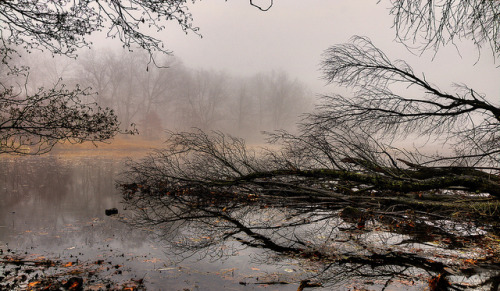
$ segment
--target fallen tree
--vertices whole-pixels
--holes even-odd
[[[428,257],[418,258],[410,249],[436,241],[445,242],[445,246],[435,251],[441,255],[455,249],[471,252],[477,246],[485,252],[481,264],[491,271],[498,265],[499,249],[494,246],[500,232],[500,159],[500,108],[472,89],[463,85],[454,93],[443,92],[415,74],[409,65],[401,61],[392,62],[366,38],[356,37],[352,43],[332,47],[325,53],[323,67],[327,81],[353,88],[353,96],[324,96],[320,105],[301,122],[299,135],[281,131],[268,133],[270,148],[248,147],[243,140],[217,132],[171,132],[165,148],[157,150],[141,161],[129,163],[120,185],[126,201],[138,213],[131,223],[153,225],[168,232],[164,237],[176,245],[184,232],[195,233],[208,237],[231,238],[248,247],[267,248],[293,256],[310,257],[315,253],[333,264],[352,266],[354,272],[359,262],[370,266],[393,265],[392,261],[403,260],[410,265],[399,265],[403,270],[396,274],[382,272],[388,284],[396,277],[416,279],[417,275],[411,268],[421,268],[431,274],[429,286],[442,284],[455,290],[467,286],[448,280],[453,274],[443,262],[430,262]],[[273,231],[298,227],[306,222],[324,220],[325,216],[335,221],[333,229],[317,231],[329,237],[352,229],[372,234],[382,230],[397,238],[403,249],[394,258],[390,248],[372,246],[368,255],[362,252],[354,255],[351,250],[332,259],[331,254],[322,252],[324,245],[312,244],[311,233],[299,235],[295,231],[269,238],[269,229],[257,223],[259,210],[266,217],[280,227],[272,227]],[[443,143],[448,153],[428,155],[419,151],[395,146],[397,139],[423,137]],[[498,274],[493,271],[480,285],[499,286]],[[277,209],[282,215],[268,216],[267,208]],[[223,235],[215,234],[204,227],[219,229],[219,221]],[[278,242],[286,237],[292,243],[284,246]],[[212,240],[196,247],[212,245]],[[192,227],[200,222],[202,227]],[[439,278],[447,279],[439,284]]]
[[[334,161],[338,167],[326,167],[327,160],[322,160],[322,167],[318,167],[320,160],[314,160],[307,151],[314,149],[310,140],[282,133],[279,138],[287,142],[282,151],[263,150],[259,152],[246,146],[243,140],[216,132],[212,136],[198,130],[197,132],[172,133],[167,143],[170,147],[156,151],[141,161],[129,163],[125,176],[129,177],[121,184],[126,193],[144,193],[152,195],[161,195],[181,193],[196,193],[201,196],[210,193],[217,193],[246,201],[247,197],[254,197],[270,199],[281,205],[297,206],[318,203],[334,203],[339,209],[347,206],[361,208],[366,212],[402,216],[408,210],[420,212],[421,216],[451,219],[479,217],[481,221],[495,223],[500,213],[498,197],[499,179],[496,175],[470,167],[420,167],[416,169],[414,165],[404,167],[400,165],[391,167],[367,158],[342,158]],[[376,151],[367,151],[366,145],[357,144],[364,147],[363,153],[373,155]],[[326,147],[332,147],[332,144],[320,144]],[[346,150],[346,145],[337,149]],[[397,161],[386,151],[384,153]],[[299,147],[307,144],[307,148]]]
[[[289,273],[272,274],[273,282],[267,276],[240,278],[236,273],[232,277],[240,280],[240,284],[295,284],[324,287],[334,289],[340,289],[356,282],[370,282],[372,287],[401,289],[410,286],[421,289],[428,285],[431,290],[479,288],[490,286],[493,291],[500,283],[500,275],[497,270],[498,262],[498,237],[479,231],[474,224],[451,223],[434,216],[424,218],[419,211],[386,211],[383,215],[374,207],[371,211],[344,205],[343,201],[330,197],[311,199],[302,197],[258,194],[238,195],[233,192],[218,192],[196,189],[154,194],[144,185],[122,185],[129,197],[125,202],[126,207],[134,210],[135,216],[126,222],[155,234],[165,245],[165,251],[187,259],[208,257],[213,260],[226,259],[248,248],[254,262],[272,266]],[[287,268],[287,263],[294,267],[294,272]]]
[[[393,63],[366,38],[356,37],[351,43],[330,48],[326,53],[323,67],[327,80],[354,88],[354,97],[325,96],[315,112],[308,115],[300,125],[299,135],[281,131],[267,134],[270,142],[281,146],[280,150],[262,150],[248,149],[243,140],[215,132],[211,135],[202,131],[171,133],[165,149],[159,150],[143,161],[130,164],[130,178],[153,191],[173,192],[182,189],[204,188],[214,191],[283,196],[329,197],[351,202],[376,197],[378,201],[389,200],[414,204],[429,197],[442,203],[455,201],[459,205],[456,196],[466,197],[467,202],[488,200],[495,201],[500,197],[500,109],[472,89],[462,85],[455,94],[445,93],[435,88],[423,78],[419,78],[407,64],[400,61]],[[449,155],[426,155],[410,149],[398,149],[390,142],[405,137],[417,138],[426,137],[442,141],[448,148]],[[397,93],[392,87],[405,88]],[[410,202],[409,197],[419,198]]]
[[[353,282],[374,281],[383,289],[389,286],[400,289],[407,285],[434,290],[461,290],[469,288],[498,288],[500,281],[498,271],[500,252],[498,247],[499,235],[500,202],[497,197],[485,192],[477,193],[473,184],[464,184],[468,177],[495,184],[494,175],[475,169],[456,169],[454,173],[447,173],[445,169],[431,168],[428,173],[411,165],[397,167],[398,172],[410,172],[403,178],[387,173],[396,172],[395,167],[366,165],[366,160],[341,159],[337,162],[342,168],[327,167],[317,168],[311,166],[312,159],[303,157],[304,152],[297,149],[298,142],[288,143],[295,151],[257,150],[246,146],[243,140],[216,132],[211,135],[199,131],[192,133],[171,133],[167,148],[158,150],[139,162],[130,162],[126,177],[120,184],[127,209],[134,210],[134,216],[126,222],[154,232],[166,243],[167,250],[183,256],[225,258],[242,249],[250,248],[257,258],[265,264],[281,264],[278,255],[294,262],[300,267],[300,272],[280,281],[280,283],[312,284],[336,289]],[[440,179],[461,181],[447,184],[429,183]],[[258,284],[250,280],[244,280],[244,284]],[[257,282],[269,282],[264,278],[257,278]]]

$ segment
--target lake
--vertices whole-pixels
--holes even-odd
[[[43,257],[60,261],[64,264],[77,261],[80,269],[84,263],[90,265],[101,260],[109,266],[121,266],[101,275],[119,285],[134,279],[143,281],[147,290],[249,290],[266,288],[266,284],[250,284],[242,285],[247,279],[262,276],[264,272],[289,274],[294,266],[264,266],[258,262],[252,262],[252,251],[242,251],[230,259],[222,260],[206,257],[207,254],[191,254],[191,258],[186,258],[181,254],[172,254],[158,236],[153,232],[128,225],[121,194],[115,187],[115,181],[124,164],[124,159],[101,156],[51,155],[28,157],[4,157],[0,159],[0,247],[4,254],[16,255],[33,259]],[[282,285],[277,286],[267,286],[267,290],[297,290],[298,284]],[[105,216],[105,209],[116,208],[120,211],[118,216]],[[5,271],[0,264],[0,277],[5,276]],[[97,280],[95,286],[103,283]]]
[[[445,233],[431,236],[428,232],[438,229],[454,232],[463,227],[440,221],[420,223],[421,232],[415,226],[401,225],[396,229],[390,229],[373,219],[360,226],[354,209],[344,207],[341,213],[338,207],[320,203],[281,207],[279,202],[260,202],[250,195],[244,206],[220,196],[196,198],[168,193],[160,195],[130,197],[116,187],[126,161],[123,155],[88,155],[83,151],[79,154],[53,154],[31,157],[1,157],[0,165],[0,262],[0,288],[29,289],[48,285],[39,278],[52,278],[62,284],[68,284],[72,278],[83,278],[85,290],[121,289],[138,290],[301,290],[302,286],[321,290],[423,290],[436,275],[445,272],[450,280],[465,286],[498,280],[499,272],[494,265],[476,266],[476,262],[488,256],[488,249],[456,247],[456,241],[448,242],[452,237]],[[458,236],[462,240],[483,236],[482,232]],[[118,215],[106,215],[105,210],[117,207]]]

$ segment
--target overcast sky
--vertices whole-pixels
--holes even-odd
[[[317,93],[331,91],[333,86],[325,87],[318,69],[322,52],[331,45],[345,43],[354,35],[367,36],[392,59],[404,59],[418,72],[424,72],[428,80],[445,90],[451,82],[466,83],[478,91],[488,94],[490,100],[500,100],[500,71],[493,62],[490,51],[483,52],[478,64],[474,65],[478,58],[475,47],[468,43],[460,44],[460,55],[452,45],[440,50],[432,62],[433,52],[426,53],[422,56],[412,55],[400,44],[394,41],[395,32],[392,26],[393,17],[389,15],[388,0],[377,4],[376,0],[346,0],[342,1],[320,0],[309,1],[297,0],[275,0],[274,6],[265,13],[249,5],[249,1],[235,0],[206,0],[197,2],[191,6],[195,26],[199,26],[203,39],[192,33],[187,35],[174,24],[161,34],[166,46],[189,67],[221,70],[240,75],[252,75],[261,71],[283,70],[307,84]],[[268,0],[258,0],[265,6]]]

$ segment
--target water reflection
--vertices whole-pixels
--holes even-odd
[[[235,290],[244,288],[239,282],[223,279],[221,269],[229,269],[223,261],[214,264],[185,261],[181,263],[175,255],[168,254],[148,231],[133,228],[123,222],[126,211],[121,203],[122,198],[115,186],[116,175],[123,169],[123,161],[107,157],[66,157],[53,155],[38,157],[3,157],[0,161],[0,258],[13,255],[31,259],[41,256],[64,263],[72,261],[88,262],[104,261],[107,266],[120,266],[119,272],[114,268],[108,270],[104,269],[102,276],[119,283],[135,278],[143,279],[148,290],[157,290],[169,285],[169,290],[182,290],[186,288],[194,291],[198,285],[202,290],[222,290],[228,287]],[[104,210],[113,207],[119,208],[120,216],[107,217]],[[4,277],[10,266],[0,264],[0,278]],[[4,288],[5,279],[0,281],[0,290]],[[236,265],[246,264],[247,260],[243,259],[241,263]],[[89,281],[85,277],[85,283],[88,288]]]
[[[300,287],[317,286],[316,290],[345,290],[363,287],[372,290],[393,289],[423,290],[434,277],[435,284],[450,282],[457,288],[463,288],[467,284],[495,288],[500,280],[499,273],[492,264],[481,264],[489,255],[486,248],[481,246],[487,238],[486,232],[465,224],[452,224],[448,221],[432,220],[426,222],[397,218],[408,217],[410,213],[381,217],[357,209],[318,202],[312,203],[298,201],[292,204],[253,195],[235,201],[232,193],[192,193],[188,191],[172,193],[152,193],[138,184],[124,185],[119,193],[115,187],[115,178],[123,169],[123,161],[104,157],[66,157],[50,156],[39,157],[0,158],[0,248],[5,254],[8,248],[15,254],[41,255],[65,262],[76,259],[89,262],[101,260],[122,266],[118,275],[114,269],[105,275],[118,281],[133,278],[144,278],[147,287],[154,291],[166,286],[171,290],[248,290],[266,288],[270,290],[296,290]],[[105,209],[118,207],[120,217],[106,217]],[[464,245],[474,246],[465,250]]]
[[[68,160],[54,156],[45,157],[13,158],[5,158],[1,160],[1,164],[0,215],[0,224],[7,227],[0,228],[0,237],[5,238],[19,231],[37,231],[47,229],[54,231],[61,231],[66,229],[72,224],[85,221],[89,222],[96,218],[102,218],[102,214],[105,208],[117,204],[116,193],[113,188],[113,176],[119,169],[119,164],[110,160],[97,160],[90,158],[85,158]]]
[[[151,229],[165,244],[165,248],[186,258],[208,256],[213,259],[232,259],[243,252],[252,254],[252,261],[260,264],[268,271],[259,275],[241,278],[240,283],[246,285],[296,283],[302,286],[311,285],[338,290],[356,288],[406,290],[438,290],[474,288],[484,288],[496,290],[500,281],[498,262],[490,248],[490,239],[484,231],[468,223],[455,224],[437,219],[413,217],[411,213],[394,213],[390,215],[379,215],[350,207],[342,207],[329,203],[284,203],[271,197],[249,195],[243,200],[230,193],[211,192],[203,189],[179,189],[175,192],[154,192],[139,183],[121,185],[127,206],[136,211],[129,223],[137,227]]]

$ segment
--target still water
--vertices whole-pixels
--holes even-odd
[[[76,261],[80,263],[103,261],[119,270],[104,270],[103,275],[112,282],[119,283],[132,279],[137,280],[142,279],[147,290],[297,290],[297,283],[283,285],[253,284],[242,284],[253,278],[269,276],[277,276],[294,272],[293,263],[276,266],[265,265],[252,259],[256,250],[240,250],[228,259],[222,260],[205,253],[201,254],[192,254],[188,257],[170,252],[154,231],[130,226],[127,222],[128,213],[121,196],[115,185],[117,176],[124,166],[124,158],[101,156],[51,155],[36,157],[1,157],[0,162],[0,248],[4,254],[8,253],[31,258],[40,257],[65,262]],[[105,209],[116,208],[120,211],[118,216],[105,216]],[[4,267],[0,264],[0,278],[2,273]]]
[[[24,290],[37,284],[47,286],[40,278],[55,278],[62,283],[76,277],[83,281],[85,290],[125,290],[129,286],[152,290],[299,290],[307,284],[316,285],[313,290],[423,290],[441,274],[447,274],[449,281],[458,286],[475,286],[484,291],[500,279],[499,270],[490,245],[468,243],[469,247],[458,247],[448,241],[476,238],[491,241],[484,233],[470,232],[461,235],[466,225],[459,225],[459,235],[451,222],[429,221],[420,223],[420,228],[388,228],[378,221],[369,221],[364,229],[358,229],[359,221],[344,208],[340,213],[336,205],[307,203],[284,207],[277,201],[256,200],[250,194],[246,203],[219,194],[211,196],[211,192],[199,197],[181,194],[140,192],[138,184],[124,192],[118,191],[116,181],[124,179],[125,158],[121,155],[79,155],[73,154],[53,154],[36,157],[0,157],[0,289]],[[118,208],[118,215],[106,216],[105,209]],[[434,237],[428,233],[434,230],[440,230]]]

